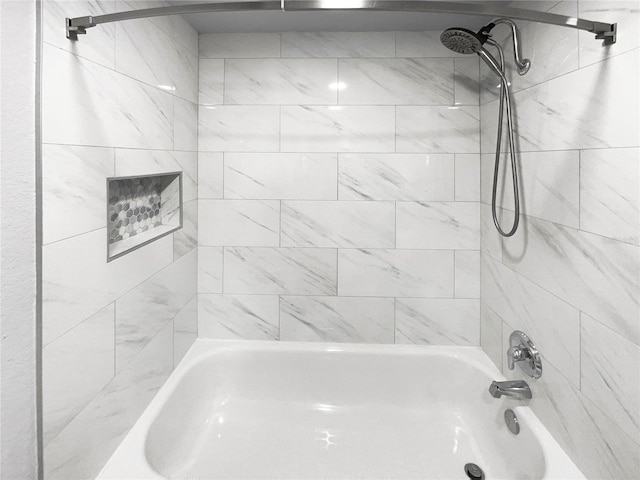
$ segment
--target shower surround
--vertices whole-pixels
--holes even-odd
[[[105,25],[73,44],[64,37],[64,16],[107,13],[145,6],[138,2],[47,2],[43,3],[44,28],[43,39],[43,359],[44,445],[45,478],[93,478],[195,339],[196,331],[197,108],[197,33],[178,16]],[[107,177],[156,174],[183,171],[184,228],[107,264]]]
[[[609,479],[633,479],[640,469],[640,197],[640,166],[638,104],[640,15],[638,2],[563,1],[556,4],[549,12],[619,22],[618,42],[606,49],[588,33],[537,24],[521,24],[523,54],[533,62],[530,72],[522,77],[511,71],[511,86],[518,119],[522,210],[520,229],[512,238],[499,238],[491,218],[491,195],[498,103],[497,77],[487,68],[481,67],[482,85],[490,88],[482,91],[482,317],[481,332],[483,348],[508,377],[521,378],[521,371],[509,372],[504,361],[510,332],[520,328],[531,335],[544,358],[543,377],[530,383],[533,391],[532,409],[588,478]],[[507,180],[497,194],[506,208],[513,208],[509,169],[500,175]],[[504,210],[505,222],[510,225],[513,212]],[[504,54],[512,67],[512,49]]]
[[[439,32],[357,32],[292,33],[200,35],[198,306],[199,336],[207,338],[350,342],[479,345],[479,67],[477,58],[456,57],[438,43]]]

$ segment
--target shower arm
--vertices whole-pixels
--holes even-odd
[[[215,12],[246,11],[335,11],[339,10],[354,11],[397,11],[461,14],[470,14],[493,17],[506,17],[580,29],[596,34],[595,38],[604,40],[605,45],[616,43],[617,24],[596,22],[579,18],[529,10],[476,3],[465,3],[450,1],[406,0],[273,0],[241,1],[219,1],[204,3],[142,9],[101,15],[70,18],[65,18],[67,39],[77,40],[79,34],[86,34],[87,29],[100,24],[126,20],[160,16]]]
[[[522,53],[519,40],[519,34],[517,26],[510,18],[500,18],[492,21],[486,30],[483,29],[482,33],[486,35],[490,35],[490,31],[499,24],[505,24],[510,27],[514,46],[514,59],[517,66],[518,75],[525,75],[529,70],[531,63],[529,59],[522,59]]]

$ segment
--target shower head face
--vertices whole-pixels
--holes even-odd
[[[470,30],[456,27],[447,29],[441,34],[440,39],[443,45],[454,52],[462,54],[472,54],[477,53],[481,50],[486,39],[480,36],[476,33]]]

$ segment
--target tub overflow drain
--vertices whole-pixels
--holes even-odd
[[[483,470],[477,465],[472,463],[465,464],[464,470],[469,479],[474,480],[484,480],[485,478]]]

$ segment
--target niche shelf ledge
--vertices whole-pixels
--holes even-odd
[[[111,261],[180,229],[183,225],[182,204],[182,172],[169,172],[169,173],[107,178],[107,262]]]

